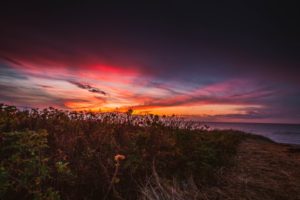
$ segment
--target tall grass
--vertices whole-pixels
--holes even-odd
[[[112,199],[185,199],[192,196],[196,198],[199,192],[198,187],[202,185],[213,185],[218,183],[216,173],[221,168],[229,164],[242,137],[239,133],[232,131],[210,131],[198,123],[187,121],[174,117],[161,117],[153,115],[137,116],[130,111],[126,113],[107,113],[75,112],[63,111],[52,108],[41,110],[36,109],[26,110],[20,110],[15,107],[0,104],[0,156],[1,160],[0,173],[0,199]],[[116,159],[116,155],[120,155],[123,159]]]

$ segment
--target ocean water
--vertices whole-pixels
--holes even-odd
[[[239,130],[245,132],[264,136],[269,138],[274,141],[279,143],[294,144],[300,145],[300,124],[275,124],[253,123],[229,123],[211,122],[207,122],[204,124],[207,124],[210,128],[215,129],[232,129]]]

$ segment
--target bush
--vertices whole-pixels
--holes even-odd
[[[106,113],[74,112],[62,111],[52,108],[41,110],[34,109],[21,111],[12,106],[8,106],[1,104],[0,109],[1,172],[0,177],[1,199],[10,199],[118,199],[122,198],[131,199],[138,199],[147,181],[153,177],[153,169],[169,185],[168,181],[176,180],[176,186],[179,192],[192,176],[194,187],[205,184],[216,184],[216,172],[221,168],[229,164],[242,137],[235,131],[209,131],[198,123],[188,122],[176,117],[160,117],[153,115],[140,116],[132,115],[132,111],[125,113]],[[124,155],[124,160],[115,160],[116,155]]]
[[[45,152],[48,147],[47,142],[47,131],[41,131],[37,132],[31,131],[27,131],[23,132],[13,132],[1,133],[0,137],[2,141],[0,148],[1,161],[0,170],[0,199],[59,199],[58,193],[51,187],[47,183],[51,178],[49,171],[48,160],[50,159],[46,156]]]

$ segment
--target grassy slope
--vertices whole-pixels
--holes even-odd
[[[300,156],[299,152],[293,151],[289,145],[282,145],[258,139],[247,139],[241,143],[238,149],[235,166],[229,170],[225,178],[225,183],[221,189],[223,193],[222,199],[259,199],[270,200],[293,199],[293,200],[300,199]]]
[[[239,145],[232,165],[222,168],[217,171],[218,178],[216,183],[212,185],[203,185],[196,187],[192,184],[190,184],[189,189],[183,190],[175,184],[167,185],[163,185],[164,188],[156,193],[157,194],[166,193],[169,188],[169,193],[156,198],[150,194],[148,200],[155,199],[203,199],[208,200],[212,199],[233,200],[291,200],[300,200],[300,149],[291,145],[278,144],[260,136],[248,135],[243,135],[243,139]],[[173,195],[169,195],[169,198],[163,198],[171,192],[170,188],[173,188]]]

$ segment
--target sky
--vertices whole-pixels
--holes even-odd
[[[262,1],[257,2],[228,1],[219,3],[215,2],[192,4],[182,1],[174,1],[165,4],[152,2],[148,3],[81,3],[77,1],[66,3],[52,1],[52,3],[2,3],[0,10],[0,102],[21,107],[37,108],[54,107],[61,109],[103,111],[125,111],[131,108],[138,114],[150,113],[162,115],[180,115],[207,121],[236,122],[286,123],[300,123],[300,42],[299,13],[296,5]]]

